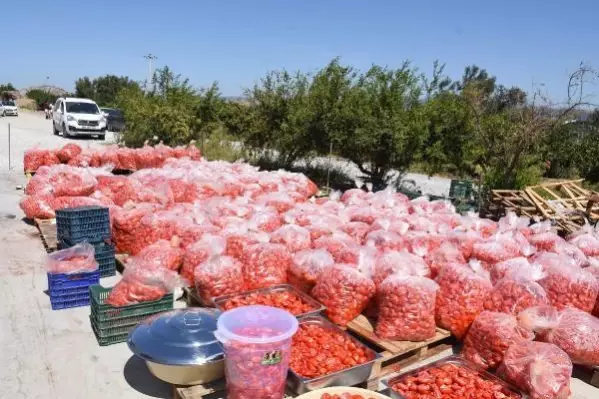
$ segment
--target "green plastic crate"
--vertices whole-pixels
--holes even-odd
[[[96,324],[95,320],[90,316],[90,322],[96,338],[100,346],[105,346],[119,343],[126,342],[128,336],[128,332],[119,334],[102,336],[100,328]]]
[[[469,199],[472,195],[473,189],[473,185],[472,181],[464,180],[451,180],[449,194],[449,198],[462,199]]]
[[[159,313],[173,309],[173,294],[168,294],[156,301],[139,303],[140,304],[129,305],[117,308],[104,303],[113,288],[105,288],[99,285],[93,285],[89,287],[91,300],[90,303],[91,310],[95,317],[94,318],[98,323],[100,327],[104,328],[104,322],[120,322],[120,325],[125,325],[128,323],[137,323],[140,316],[148,316],[154,314]]]

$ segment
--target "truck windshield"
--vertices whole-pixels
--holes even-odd
[[[91,114],[99,114],[98,106],[92,103],[76,102],[66,102],[66,111],[70,113]]]

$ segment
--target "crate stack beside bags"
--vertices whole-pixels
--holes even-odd
[[[48,293],[53,311],[54,310],[90,305],[89,286],[99,284],[100,277],[107,277],[115,274],[115,248],[110,242],[111,234],[109,212],[108,208],[98,207],[80,207],[64,209],[56,212],[57,236],[59,251],[53,253],[48,256]]]
[[[109,209],[97,206],[87,206],[85,207],[69,208],[56,211],[57,240],[60,249],[70,248],[75,245],[83,242],[87,242],[94,246],[95,254],[95,258],[99,265],[100,277],[102,278],[116,275],[115,248],[111,241],[111,235]]]

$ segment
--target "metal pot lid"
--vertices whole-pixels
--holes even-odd
[[[175,310],[149,317],[136,326],[130,333],[127,342],[132,352],[144,360],[167,365],[203,365],[224,358],[223,349],[213,334],[217,327],[217,320],[221,312],[215,309],[195,308],[185,309]]]

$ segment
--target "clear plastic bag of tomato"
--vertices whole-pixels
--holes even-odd
[[[534,330],[537,334],[537,340],[554,344],[567,353],[574,364],[589,365],[599,365],[599,319],[586,312],[572,307],[559,311],[555,307],[545,306],[540,306],[527,309],[519,314],[518,318],[521,325]]]
[[[26,218],[31,219],[37,218],[40,219],[51,219],[56,217],[55,210],[54,211],[55,198],[51,195],[30,195],[23,197],[18,204],[25,214]]]
[[[132,255],[136,254],[142,249],[149,244],[145,238],[153,236],[153,232],[147,230],[146,226],[141,224],[141,220],[159,209],[156,204],[146,204],[129,205],[110,213],[113,220],[113,239],[118,253],[126,253]]]
[[[350,222],[341,226],[341,230],[345,233],[352,237],[357,244],[362,244],[371,227],[369,224],[362,222],[357,221],[355,222]]]
[[[587,268],[586,271],[592,274],[596,279],[599,284],[599,264],[596,265],[592,265]],[[592,315],[596,317],[599,317],[599,296],[598,294],[592,313]]]
[[[226,241],[223,237],[207,234],[198,241],[190,245],[186,248],[180,273],[183,278],[193,285],[195,281],[194,275],[195,268],[212,257],[224,255],[226,245]]]
[[[424,277],[393,274],[383,281],[377,291],[377,300],[379,308],[379,314],[375,330],[376,335],[384,339],[412,341],[423,341],[434,337],[436,333],[436,328],[434,312],[436,296],[439,286],[433,281]]]
[[[296,333],[298,326],[297,319],[287,311],[267,306],[254,305],[232,309],[222,314],[217,321],[217,330],[214,335],[223,345],[225,356],[225,365],[227,384],[227,398],[232,399],[282,399],[285,394],[286,382],[291,354],[292,337]]]
[[[32,148],[25,151],[24,156],[24,170],[27,172],[35,172],[42,166],[48,166],[60,164],[60,160],[56,155],[54,151],[45,149]]]
[[[242,264],[237,259],[227,256],[222,255],[218,256],[214,256],[196,266],[194,270],[194,279],[196,291],[204,303],[211,305],[213,298],[225,295],[233,294],[241,292],[245,289],[245,285],[242,270]]]
[[[555,345],[541,342],[521,342],[513,344],[505,352],[503,361],[498,370],[497,374],[524,392],[529,394],[532,399],[563,399],[571,397],[570,383],[573,366],[568,354]]]
[[[497,235],[486,241],[475,243],[473,249],[472,256],[482,262],[489,267],[494,264],[509,259],[520,256],[521,252],[520,245],[507,233],[502,233],[501,235]]]
[[[428,253],[425,257],[425,259],[430,268],[431,272],[433,278],[437,276],[444,266],[450,263],[466,264],[466,260],[457,246],[451,242],[445,242],[440,245],[440,247]]]
[[[132,262],[126,267],[121,280],[113,287],[105,303],[114,307],[120,307],[145,302],[158,300],[167,294],[173,292],[175,288],[189,284],[181,278],[177,272],[164,268],[142,262]]]
[[[283,284],[287,282],[287,273],[292,262],[291,255],[285,246],[280,244],[264,243],[258,243],[245,248],[242,261],[244,278],[247,289],[267,288],[279,284]]]
[[[405,251],[388,251],[376,256],[373,274],[373,280],[377,288],[389,276],[396,273],[407,275],[426,277],[430,277],[430,270],[422,258]]]
[[[164,267],[174,271],[178,271],[183,261],[184,252],[180,247],[180,241],[176,235],[170,241],[166,240],[159,240],[142,249],[134,258],[147,263],[151,263],[156,267]]]
[[[263,242],[268,242],[269,237],[265,237],[255,232],[250,230],[246,224],[239,224],[235,225],[227,225],[222,229],[221,234],[226,240],[226,255],[234,257],[239,260],[243,260],[244,254],[247,247]]]
[[[537,282],[545,276],[542,268],[538,265],[529,265],[528,267],[524,267],[510,271],[507,275],[496,284],[486,299],[484,304],[485,310],[508,313],[515,315],[519,314],[523,310],[534,306],[549,305],[549,299],[543,287]]]
[[[63,163],[67,163],[73,158],[80,154],[82,152],[82,148],[78,145],[74,143],[68,143],[56,152],[58,159]]]
[[[534,340],[535,336],[534,332],[521,326],[515,316],[503,313],[484,311],[474,320],[465,338],[462,354],[468,360],[474,363],[484,369],[493,369],[499,366],[503,360],[503,356],[508,347],[515,343]]]
[[[307,293],[311,292],[318,279],[325,268],[329,267],[334,265],[334,260],[330,253],[324,249],[309,249],[298,252],[293,255],[291,264],[288,271],[288,279],[289,283],[301,291]]]
[[[491,282],[494,284],[498,283],[503,278],[509,273],[516,270],[524,269],[528,269],[532,266],[529,261],[526,257],[517,257],[508,260],[497,263],[491,267],[490,272]]]
[[[437,325],[448,330],[459,339],[463,338],[466,334],[471,324],[474,320],[484,309],[484,301],[492,289],[491,283],[487,275],[478,270],[478,273],[467,265],[455,264],[449,264],[445,266],[436,280],[440,287],[436,300],[436,305],[435,312]]]
[[[592,312],[597,297],[599,293],[599,283],[593,275],[584,269],[564,264],[552,264],[545,267],[546,276],[538,282],[545,290],[552,306],[560,310],[570,306],[575,307],[589,313]]]
[[[370,232],[365,238],[366,245],[371,246],[376,248],[380,251],[388,251],[392,250],[399,251],[408,249],[408,243],[403,239],[401,235],[392,231],[379,230],[375,230]]]
[[[554,248],[554,252],[571,258],[573,263],[577,266],[582,268],[588,266],[588,259],[584,253],[580,249],[574,245],[568,242],[564,241],[559,241]]]
[[[452,242],[457,246],[465,260],[467,260],[471,257],[473,250],[475,244],[484,240],[482,235],[476,231],[455,231],[451,232],[449,236]]]
[[[376,288],[371,278],[361,272],[352,265],[337,264],[324,270],[321,274],[312,292],[312,296],[327,307],[326,313],[328,318],[336,324],[344,326],[357,317],[366,307],[371,298],[375,295]]]
[[[299,251],[310,249],[312,244],[309,230],[303,227],[291,224],[287,224],[279,228],[272,233],[270,237],[270,242],[285,245],[291,253],[295,253]]]
[[[599,234],[596,228],[592,228],[589,224],[585,224],[580,230],[574,233],[568,237],[568,242],[574,245],[580,249],[586,256],[590,257],[599,256]]]
[[[86,242],[84,242],[68,248],[54,252],[48,255],[46,265],[46,270],[52,274],[70,274],[96,271],[98,268],[98,264],[95,259],[95,251],[93,246]]]
[[[324,236],[319,238],[313,242],[313,247],[316,249],[325,249],[332,255],[336,262],[342,262],[342,258],[345,250],[358,247],[355,241],[348,235],[340,232],[336,232],[329,236]]]

